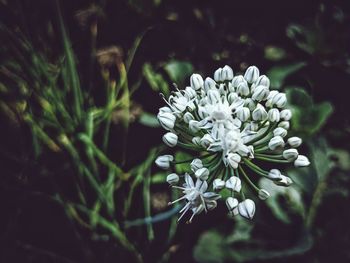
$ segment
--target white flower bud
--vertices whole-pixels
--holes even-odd
[[[203,168],[199,168],[199,169],[195,171],[195,174],[196,178],[200,179],[200,180],[204,181],[208,179],[210,173],[208,169],[204,167]]]
[[[175,124],[176,118],[174,114],[167,112],[159,112],[157,116],[159,122],[164,129],[169,130],[173,129]]]
[[[238,177],[234,176],[231,177],[227,180],[225,184],[226,188],[227,188],[231,190],[236,192],[240,192],[241,188],[241,181]]]
[[[299,155],[295,161],[294,162],[294,166],[297,167],[305,167],[310,165],[310,161],[309,160],[306,156],[302,155]]]
[[[226,65],[225,65],[222,70],[222,77],[224,81],[230,81],[232,80],[234,75],[233,72],[232,68],[230,66]]]
[[[207,93],[209,91],[207,90],[214,89],[216,88],[216,83],[212,78],[208,77],[207,77],[204,82],[204,89]]]
[[[174,157],[171,155],[161,155],[163,156],[159,156],[155,161],[156,165],[161,168],[164,169],[168,169],[170,167],[170,163],[174,160]]]
[[[281,176],[280,180],[278,180],[274,181],[275,184],[279,186],[283,186],[287,187],[291,185],[294,182],[291,180],[292,179],[286,176],[282,175]]]
[[[194,116],[189,112],[186,112],[183,117],[183,119],[185,123],[189,123],[189,121],[194,120]]]
[[[270,122],[279,122],[280,120],[280,113],[278,109],[274,108],[273,108],[269,110],[268,113],[268,118]]]
[[[234,92],[233,92],[231,93],[227,96],[228,103],[229,102],[231,104],[237,100],[238,100],[238,94]]]
[[[295,148],[299,147],[302,143],[302,139],[298,137],[290,137],[287,141],[290,146],[294,148]]]
[[[230,166],[234,169],[237,169],[240,161],[241,161],[241,156],[237,154],[233,153],[228,153],[227,157],[227,161]]]
[[[238,94],[244,96],[248,96],[250,92],[249,89],[248,85],[246,81],[242,81],[244,82],[241,82],[238,84],[237,91]]]
[[[270,101],[271,101],[271,104],[272,104],[272,101],[273,97],[279,93],[277,90],[271,90],[268,96],[267,95],[267,100]],[[269,108],[271,106],[273,105],[270,105],[269,104]]]
[[[268,89],[270,85],[270,81],[269,79],[266,75],[263,75],[259,76],[259,77],[256,82],[255,81],[256,86],[262,85],[267,87]]]
[[[203,168],[203,164],[201,160],[201,159],[196,158],[194,159],[193,160],[190,165],[192,171],[195,172],[199,169],[202,168]]]
[[[298,155],[298,151],[295,149],[286,149],[288,150],[284,150],[282,155],[284,156],[282,157],[289,161],[293,161],[297,159]]]
[[[225,186],[225,181],[221,180],[223,179],[217,178],[215,180],[214,178],[213,184],[213,188],[215,191],[223,189]]]
[[[274,150],[278,148],[280,148],[284,147],[285,144],[283,138],[280,136],[276,136],[274,137],[269,141],[268,145],[269,149]]]
[[[242,107],[238,109],[236,113],[238,119],[239,119],[243,122],[244,122],[248,120],[250,116],[250,112],[249,108],[245,107]]]
[[[290,124],[289,121],[283,121],[279,123],[278,126],[278,127],[285,128],[283,129],[287,130],[290,128]]]
[[[272,180],[280,180],[282,175],[280,171],[281,170],[275,169],[271,169],[268,174],[267,177]]]
[[[253,83],[253,82],[257,81],[257,80],[259,77],[259,69],[255,66],[252,66],[248,67],[244,75],[245,80],[249,83]]]
[[[192,138],[192,143],[199,146],[201,145],[200,142],[201,138],[197,136],[196,136]]]
[[[214,140],[210,134],[206,134],[201,138],[200,142],[201,146],[205,147],[203,148],[207,148],[211,145],[210,144],[214,142]]]
[[[287,130],[281,127],[276,127],[278,128],[274,129],[273,134],[274,136],[278,136],[285,137],[287,134]]]
[[[252,111],[256,108],[256,104],[253,99],[249,98],[246,98],[244,104],[245,106],[249,108],[250,111]]]
[[[217,82],[223,82],[224,80],[222,72],[223,70],[222,68],[218,68],[214,73],[214,80]]]
[[[207,96],[208,102],[211,104],[215,104],[219,102],[220,100],[220,94],[218,90],[216,89],[210,89],[209,91],[208,89]]]
[[[241,216],[247,219],[252,219],[255,213],[255,202],[250,199],[245,199],[245,200],[238,204],[238,211]]]
[[[237,215],[238,210],[234,208],[237,208],[238,204],[238,200],[237,199],[232,197],[228,197],[226,200],[226,205],[228,209],[230,214],[235,215]]]
[[[263,121],[267,119],[267,113],[265,109],[261,104],[257,104],[256,108],[253,112],[252,115],[253,120],[258,121]]]
[[[286,120],[284,121],[289,121],[291,119],[292,115],[292,114],[291,110],[287,109],[285,109],[281,111],[280,114],[281,119]]]
[[[190,78],[190,82],[191,86],[194,90],[198,90],[202,88],[203,88],[203,86],[204,82],[202,77],[200,76],[202,75],[196,74],[192,74]]]
[[[279,93],[275,95],[272,99],[272,104],[277,106],[278,108],[282,108],[286,106],[287,102],[287,98],[285,94],[283,93]]]
[[[171,173],[173,174],[169,174],[166,179],[166,180],[170,185],[174,185],[178,183],[179,181],[179,176],[175,173]]]
[[[217,201],[213,200],[208,200],[206,204],[207,208],[209,211],[215,209],[217,206]]]
[[[165,107],[161,107],[159,110],[159,113],[172,113],[172,110],[167,106],[163,106]]]
[[[169,132],[163,135],[163,142],[170,147],[172,147],[176,146],[178,140],[178,136],[175,133]]]
[[[198,121],[194,120],[190,120],[189,123],[189,127],[190,131],[195,133],[199,131],[200,130],[199,125],[200,125]]]
[[[254,91],[252,95],[252,99],[256,100],[257,101],[261,101],[266,99],[269,94],[269,90],[266,86],[261,85],[257,86],[254,90]]]
[[[232,81],[232,86],[235,88],[237,88],[239,84],[239,83],[243,82],[247,82],[246,81],[242,75],[237,75],[239,76],[235,76]]]
[[[191,87],[189,86],[185,88],[185,93],[189,99],[191,99],[195,97],[196,97],[197,93],[196,95],[196,91]]]
[[[269,192],[264,189],[259,189],[258,194],[259,199],[264,200],[265,200],[270,197],[270,196]]]

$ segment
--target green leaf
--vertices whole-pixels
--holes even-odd
[[[304,62],[298,62],[292,64],[281,66],[277,66],[273,67],[268,71],[266,75],[270,78],[271,83],[271,87],[273,88],[280,89],[283,84],[285,79],[289,76],[305,66],[307,64]]]
[[[168,63],[164,66],[164,68],[167,73],[172,81],[180,86],[185,86],[185,80],[191,75],[193,71],[193,67],[191,63],[183,61],[179,61],[175,60]]]
[[[151,64],[147,63],[146,62],[143,66],[143,74],[145,78],[150,86],[155,92],[162,93],[167,97],[169,94],[169,86],[162,75],[154,70]]]

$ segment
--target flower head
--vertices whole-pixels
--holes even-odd
[[[308,158],[298,152],[295,148],[299,147],[303,140],[297,137],[288,137],[292,115],[292,111],[286,107],[287,103],[287,95],[276,90],[270,90],[270,81],[268,77],[260,74],[259,69],[255,66],[250,66],[243,75],[234,75],[232,68],[228,66],[215,70],[213,77],[204,78],[198,74],[193,74],[190,79],[190,85],[183,90],[176,89],[168,99],[163,98],[167,105],[159,110],[158,119],[163,128],[170,131],[164,135],[163,140],[170,147],[179,147],[197,152],[192,160],[188,160],[190,169],[187,174],[178,178],[173,174],[168,176],[169,183],[175,188],[181,189],[184,195],[176,201],[185,200],[186,204],[182,210],[180,218],[189,210],[193,212],[190,222],[196,214],[216,208],[216,201],[220,196],[220,192],[226,188],[230,190],[231,195],[226,201],[230,214],[235,215],[239,214],[243,217],[250,219],[255,215],[255,205],[254,201],[245,197],[243,184],[245,184],[253,190],[260,199],[264,200],[268,198],[269,194],[266,190],[258,188],[250,177],[252,173],[269,179],[277,185],[286,186],[292,185],[292,180],[273,167],[268,170],[259,167],[255,160],[281,164],[290,163],[297,167],[303,167],[310,164]],[[157,165],[164,169],[171,168],[170,163],[177,165],[176,160],[169,156],[165,155],[156,160]],[[182,187],[174,185],[182,179],[186,182]],[[192,177],[196,177],[198,181],[194,184]],[[212,188],[212,192],[206,191]]]

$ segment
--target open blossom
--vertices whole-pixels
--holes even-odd
[[[240,215],[245,218],[252,219],[255,213],[255,202],[244,195],[245,185],[251,188],[262,201],[266,199],[271,195],[264,189],[259,189],[251,177],[253,173],[269,179],[278,186],[288,186],[292,184],[292,180],[272,165],[276,163],[290,163],[297,167],[303,167],[310,164],[308,158],[301,154],[295,149],[301,145],[302,141],[299,137],[288,137],[292,115],[292,111],[286,107],[287,103],[287,95],[276,90],[270,90],[270,81],[268,77],[260,74],[259,69],[255,66],[249,66],[244,74],[235,76],[231,67],[225,66],[216,70],[213,76],[205,78],[198,74],[193,74],[190,79],[190,85],[182,90],[176,88],[167,99],[163,98],[167,105],[159,109],[158,119],[163,128],[168,131],[163,137],[164,143],[170,147],[180,147],[195,153],[192,159],[185,161],[178,161],[169,155],[164,155],[156,159],[156,164],[163,169],[168,169],[180,163],[188,162],[189,171],[185,175],[169,174],[167,180],[174,188],[182,190],[184,195],[173,203],[184,199],[186,203],[181,212],[181,219],[190,209],[192,213],[190,223],[194,216],[202,212],[214,209],[222,191],[229,190],[232,195],[225,201],[231,215]],[[266,170],[258,166],[256,161],[270,163],[270,169]],[[185,180],[184,186],[176,186],[181,180]],[[192,178],[197,178],[196,184]]]

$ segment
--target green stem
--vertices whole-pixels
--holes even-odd
[[[251,188],[257,192],[259,192],[259,188],[250,180],[248,176],[245,172],[241,165],[238,166],[240,167],[238,167],[243,176],[244,179],[248,184]]]
[[[261,160],[272,162],[277,163],[290,163],[290,161],[286,160],[281,160],[275,159],[264,157],[259,156],[255,156],[256,159]]]

